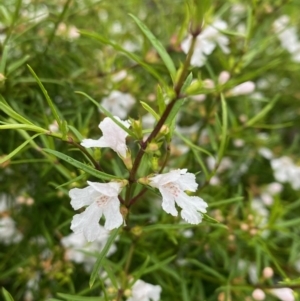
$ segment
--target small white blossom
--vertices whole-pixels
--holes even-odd
[[[226,22],[220,20],[216,20],[213,24],[205,28],[200,35],[197,36],[194,52],[191,59],[191,65],[200,67],[204,65],[206,61],[206,57],[212,53],[216,47],[218,45],[225,54],[231,53],[229,47],[228,49],[229,40],[226,36],[221,33],[220,30],[226,30],[227,26]],[[183,51],[187,54],[191,45],[192,37],[190,36],[181,43],[181,47]]]
[[[132,288],[132,296],[127,299],[127,301],[159,301],[160,299],[161,287],[158,285],[153,285],[149,283],[147,283],[142,280],[137,280],[134,284]]]
[[[162,208],[168,213],[174,216],[178,216],[178,212],[175,206],[175,202],[182,209],[181,213],[181,217],[189,223],[194,224],[199,224],[202,220],[202,213],[206,212],[207,203],[203,201],[200,197],[194,196],[189,196],[183,191],[187,190],[192,191],[196,191],[198,185],[195,180],[195,175],[191,173],[187,173],[187,169],[178,169],[165,174],[160,174],[151,178],[149,178],[150,182],[150,186],[158,188],[163,198],[162,204]]]
[[[298,190],[300,189],[300,167],[294,164],[291,158],[287,157],[288,156],[285,156],[271,160],[271,164],[274,174],[275,179],[279,182],[286,183],[290,183],[293,189]]]
[[[23,237],[22,233],[18,231],[15,225],[15,221],[12,218],[8,216],[3,216],[5,217],[0,218],[0,242],[6,245],[12,244],[13,243],[17,243],[21,241]]]
[[[104,108],[109,111],[114,115],[117,116],[122,119],[127,117],[127,115],[130,110],[135,103],[135,99],[129,94],[127,93],[123,93],[119,91],[113,90],[107,97],[103,98],[102,103],[101,103]]]
[[[263,157],[266,159],[271,160],[273,158],[273,154],[271,150],[265,147],[262,147],[258,149],[258,153]]]
[[[103,136],[97,140],[89,139],[84,139],[81,143],[81,145],[87,148],[94,147],[108,147],[112,149],[116,152],[122,157],[126,157],[127,148],[126,143],[126,138],[128,133],[121,128],[110,118],[106,117],[101,123],[100,121],[99,127],[103,134]],[[120,122],[127,128],[129,128],[130,124],[128,121],[122,121],[116,116],[113,117]]]
[[[293,290],[289,288],[275,288],[277,289],[273,289],[269,290],[269,292],[280,300],[283,301],[294,301],[295,299],[294,295],[293,294]]]
[[[290,21],[288,16],[284,15],[283,15],[273,23],[273,26],[276,34],[281,43],[281,46],[286,50],[292,55],[292,60],[296,62],[300,62],[300,57],[299,53],[300,49],[300,41],[298,40],[298,36],[296,28],[292,26],[288,26]]]
[[[74,216],[71,225],[71,229],[76,233],[83,233],[84,237],[90,242],[95,240],[100,237],[103,233],[102,229],[99,224],[99,220],[103,214],[105,217],[105,223],[104,225],[105,229],[110,230],[119,227],[123,222],[123,218],[120,212],[120,203],[118,196],[122,188],[122,183],[117,182],[101,183],[97,183],[88,181],[89,186],[82,189],[74,188],[70,190],[69,195],[71,199],[71,205],[76,210],[88,205],[85,211]]]
[[[91,242],[87,241],[82,233],[73,233],[61,239],[61,243],[66,250],[65,255],[65,259],[78,263],[83,263],[86,271],[89,272],[91,271],[93,266],[96,261],[96,257],[93,254],[101,252],[105,245],[109,237],[109,231],[105,230],[104,227],[100,226],[100,234],[95,241]],[[113,244],[108,251],[107,256],[113,254],[116,250],[116,246]]]

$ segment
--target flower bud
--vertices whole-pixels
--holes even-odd
[[[246,95],[252,93],[255,89],[255,85],[252,81],[248,81],[243,83],[239,85],[238,85],[229,91],[229,96],[233,96]]]
[[[143,177],[139,179],[138,178],[138,183],[145,185],[148,185],[149,184],[149,180],[148,177]]]
[[[267,279],[272,278],[274,274],[274,272],[272,268],[270,267],[265,267],[262,272],[264,278]]]
[[[138,139],[142,139],[143,135],[142,130],[142,125],[140,120],[135,120],[131,118],[130,119],[131,126],[135,134],[137,135]]]
[[[133,165],[131,155],[129,151],[127,149],[126,156],[125,158],[122,158],[124,164],[128,170],[131,170]]]
[[[1,72],[0,75],[0,84],[5,82],[6,78]]]
[[[154,152],[158,150],[159,149],[159,145],[156,143],[151,142],[151,143],[148,144],[146,150],[146,152]]]
[[[135,236],[140,236],[141,235],[143,231],[142,227],[138,226],[136,226],[132,228],[131,231]]]
[[[153,171],[158,171],[159,167],[158,162],[158,158],[155,156],[153,156],[151,160],[151,167]]]
[[[261,301],[265,299],[265,294],[263,290],[256,288],[258,289],[256,289],[252,292],[252,296],[254,300]]]
[[[218,82],[220,85],[224,85],[230,78],[230,73],[227,71],[222,71],[219,76],[218,78]]]

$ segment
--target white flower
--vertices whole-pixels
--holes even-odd
[[[271,150],[265,147],[262,147],[258,149],[258,153],[263,157],[266,159],[271,160],[273,158],[273,154]]]
[[[141,280],[137,280],[134,284],[132,288],[132,296],[127,299],[127,301],[159,301],[162,288],[158,285],[153,285],[149,283],[147,283]]]
[[[271,164],[274,174],[275,179],[279,182],[286,183],[286,182],[290,183],[293,189],[298,190],[300,189],[300,167],[295,165],[291,159],[292,158],[286,157],[288,156],[284,156],[279,158],[271,160]]]
[[[100,121],[99,127],[104,135],[97,140],[89,139],[84,139],[81,143],[81,145],[87,148],[94,147],[108,147],[112,149],[116,152],[122,157],[126,157],[127,148],[126,143],[127,132],[118,126],[113,120],[107,117],[101,122]],[[128,121],[122,121],[116,116],[113,117],[123,124],[127,128],[129,128],[130,124]]]
[[[206,60],[206,56],[210,55],[216,47],[218,45],[225,54],[231,53],[228,47],[229,39],[218,30],[226,30],[227,26],[226,22],[220,20],[216,20],[213,24],[205,28],[200,35],[197,36],[196,42],[193,55],[191,59],[191,65],[200,67],[204,65]],[[183,51],[187,54],[191,45],[192,37],[190,36],[181,43],[181,47]]]
[[[106,220],[104,225],[105,229],[110,230],[119,227],[123,222],[123,218],[120,212],[120,204],[118,196],[122,188],[122,183],[115,182],[103,183],[97,183],[88,181],[89,186],[82,189],[74,188],[70,190],[69,195],[71,198],[71,205],[76,210],[84,206],[88,206],[85,211],[74,216],[71,225],[71,229],[76,233],[83,233],[84,237],[89,241],[93,241],[100,237],[103,233],[102,229],[99,224],[99,220],[103,214]]]
[[[15,225],[15,221],[12,218],[8,216],[4,216],[3,218],[0,218],[0,242],[6,244],[6,245],[19,242],[22,240],[23,236],[17,229]]]
[[[273,26],[276,34],[281,43],[281,46],[289,52],[292,56],[292,60],[296,62],[300,62],[300,57],[299,53],[300,49],[300,41],[298,40],[298,36],[296,28],[292,26],[288,26],[290,21],[288,16],[284,15],[283,15],[273,23]]]
[[[90,272],[97,258],[92,254],[101,252],[105,245],[109,236],[109,231],[105,230],[104,227],[100,226],[100,234],[95,241],[91,242],[87,242],[87,241],[82,233],[73,233],[61,239],[61,243],[66,250],[65,255],[65,260],[70,260],[77,263],[83,263],[86,271]],[[113,244],[108,251],[107,256],[113,254],[116,250],[116,246]]]
[[[187,190],[192,191],[196,191],[198,185],[195,181],[195,175],[191,173],[187,173],[187,169],[178,169],[165,174],[160,174],[151,178],[149,178],[150,182],[150,186],[158,188],[163,198],[162,206],[164,210],[174,216],[178,216],[178,212],[175,206],[175,201],[178,206],[182,208],[181,217],[189,223],[194,224],[199,224],[202,220],[202,214],[199,212],[205,213],[206,211],[207,203],[203,201],[200,197],[194,196],[189,196],[183,191]]]
[[[7,210],[9,209],[8,202],[8,196],[5,194],[1,194],[0,197],[0,213],[3,212],[9,211]]]
[[[269,290],[270,293],[275,296],[282,301],[294,301],[295,299],[294,295],[293,294],[293,290],[289,288],[275,288],[277,289],[273,289]]]
[[[103,98],[102,103],[101,103],[104,108],[109,111],[114,115],[119,117],[120,118],[125,118],[132,107],[135,103],[135,99],[129,94],[127,93],[123,93],[119,91],[113,90],[107,97]]]

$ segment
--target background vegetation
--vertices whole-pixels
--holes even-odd
[[[68,258],[62,239],[71,233],[70,224],[75,212],[70,205],[69,190],[74,187],[85,187],[87,180],[97,180],[93,176],[43,150],[51,148],[90,166],[90,162],[78,145],[83,138],[100,138],[98,124],[106,116],[89,98],[75,91],[81,91],[100,103],[114,90],[130,94],[136,102],[125,114],[143,123],[145,135],[153,129],[153,121],[149,123],[147,105],[160,115],[158,99],[167,104],[174,94],[172,80],[160,55],[130,15],[138,17],[162,44],[176,66],[178,79],[186,58],[180,43],[187,37],[191,15],[187,0],[147,1],[130,0],[124,1],[67,0],[63,1],[3,0],[0,5],[0,130],[1,180],[0,222],[0,282],[5,300],[127,300],[134,278],[162,287],[161,300],[260,300],[257,291],[265,293],[264,300],[277,300],[271,290],[275,288],[292,288],[295,298],[278,300],[296,300],[300,284],[300,217],[300,161],[299,157],[300,97],[299,89],[300,47],[299,1],[270,0],[252,1],[211,1],[205,16],[204,29],[221,19],[228,25],[219,35],[228,38],[229,53],[224,53],[216,41],[214,50],[208,55],[203,66],[190,66],[184,100],[175,119],[176,131],[162,142],[160,149],[145,156],[139,176],[157,172],[165,163],[165,171],[181,168],[195,174],[199,188],[196,194],[208,202],[208,212],[200,225],[189,225],[161,210],[161,196],[153,189],[142,196],[131,208],[126,227],[120,230],[113,254],[102,260],[100,275],[90,289],[89,283],[91,268],[86,267],[86,261],[95,261],[101,250],[86,254],[85,262],[77,263]],[[109,149],[87,151],[102,167],[106,173],[127,179],[128,173],[121,159]],[[56,117],[28,64],[46,88],[62,123],[59,130],[55,122]],[[236,96],[232,89],[247,80],[255,83],[255,89]],[[289,16],[288,21],[279,32],[274,22],[283,16]],[[128,142],[134,160],[138,149],[135,139],[129,137]],[[218,82],[219,73],[225,70],[231,77],[224,85]],[[3,222],[6,217],[11,217],[9,227]],[[33,126],[22,127],[28,120]]]

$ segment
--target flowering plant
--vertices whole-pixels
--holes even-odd
[[[0,299],[30,301],[96,300],[100,301],[217,300],[297,300],[299,292],[300,252],[298,239],[300,195],[299,138],[299,20],[296,9],[299,0],[224,1],[206,0],[153,1],[122,0],[108,1],[20,1],[1,0],[0,9],[0,181]]]

